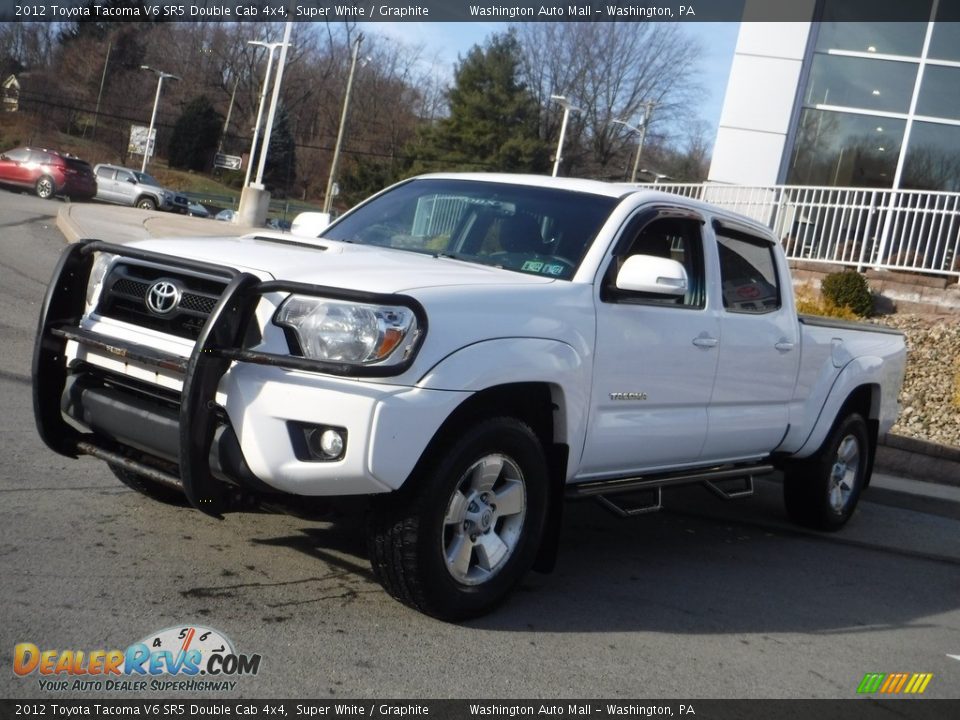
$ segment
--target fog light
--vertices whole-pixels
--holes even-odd
[[[336,430],[328,429],[321,434],[320,441],[320,447],[322,452],[329,457],[334,457],[338,456],[342,453],[344,445],[343,437]]]
[[[322,426],[303,427],[304,437],[308,451],[312,459],[325,461],[338,460],[343,456],[346,442],[346,430],[341,428],[334,428]]]

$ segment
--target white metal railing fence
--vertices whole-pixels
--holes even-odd
[[[960,278],[960,193],[878,189],[800,186],[735,186],[710,183],[684,184],[658,184],[643,184],[643,186],[708,202],[744,215],[769,226],[780,240],[789,258],[853,266],[862,271],[866,267],[920,272]]]

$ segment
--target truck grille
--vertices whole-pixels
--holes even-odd
[[[106,279],[97,310],[101,315],[188,339],[197,339],[208,317],[216,305],[225,287],[225,283],[220,280],[183,272],[179,270],[125,263],[120,263],[113,268]],[[153,307],[148,303],[150,292],[160,282],[165,293],[160,293]],[[170,286],[176,290],[176,301],[170,294]]]

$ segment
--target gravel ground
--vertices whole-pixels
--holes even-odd
[[[877,318],[878,323],[902,330],[906,336],[908,351],[906,375],[901,396],[902,411],[898,422],[891,431],[895,434],[960,447],[960,322],[957,318],[908,314],[897,314]]]

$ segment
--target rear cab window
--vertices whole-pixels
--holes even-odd
[[[728,312],[762,314],[776,311],[782,307],[781,290],[773,244],[770,240],[714,220],[720,268],[720,277],[723,308]]]

